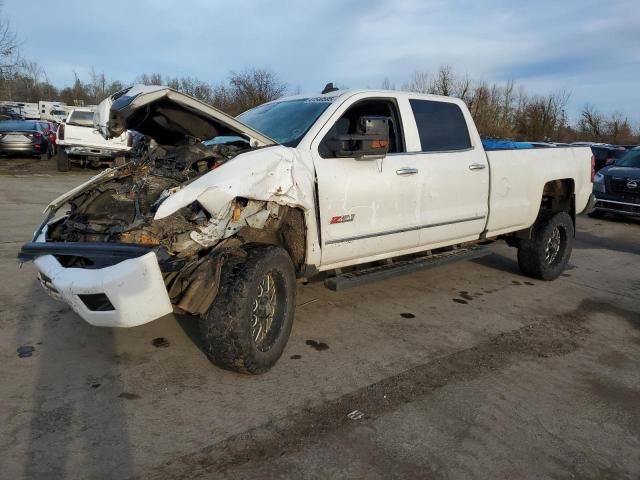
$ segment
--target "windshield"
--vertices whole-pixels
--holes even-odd
[[[640,168],[640,150],[633,150],[626,153],[623,157],[615,161],[615,166],[628,167],[636,168]]]
[[[68,122],[70,125],[74,125],[90,127],[94,127],[93,116],[94,118],[94,113],[90,111],[80,111],[76,110],[72,112]]]
[[[285,146],[295,147],[317,119],[333,101],[334,97],[317,97],[303,99],[284,101],[262,105],[248,111],[237,117],[240,121]]]

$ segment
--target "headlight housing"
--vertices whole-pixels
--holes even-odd
[[[598,172],[597,172],[593,178],[593,191],[595,192],[599,192],[603,193],[606,192],[605,181],[605,177],[602,173]]]

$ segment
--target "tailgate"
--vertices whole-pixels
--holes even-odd
[[[125,131],[123,134],[118,137],[106,139],[95,129],[93,128],[67,124],[65,127],[65,138],[64,140],[67,145],[72,144],[72,145],[107,148],[122,150],[129,149],[128,144],[128,139],[129,133]]]

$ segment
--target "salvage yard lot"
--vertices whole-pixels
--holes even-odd
[[[31,236],[46,203],[96,172],[77,170],[60,175],[51,161],[1,159],[0,164],[0,261],[4,278],[0,285],[0,423],[0,450],[3,478],[274,478],[282,475],[294,478],[639,478],[640,462],[640,221],[579,217],[576,246],[567,272],[555,282],[545,283],[519,275],[514,250],[501,243],[493,244],[491,256],[340,292],[327,291],[318,281],[299,287],[297,312],[291,338],[281,361],[266,375],[245,377],[212,366],[199,348],[197,326],[192,319],[172,315],[131,330],[94,329],[63,305],[48,298],[37,282],[32,264],[17,269],[15,259],[19,246]],[[18,347],[34,346],[32,356],[18,357]],[[346,416],[356,409],[365,415],[356,421]]]

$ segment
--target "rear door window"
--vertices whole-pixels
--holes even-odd
[[[90,111],[80,111],[76,110],[72,112],[67,124],[81,126],[90,127],[94,126],[93,119],[94,113]]]
[[[411,99],[410,104],[417,124],[421,145],[421,152],[453,151],[464,150],[471,148],[471,140],[465,119],[459,106],[453,103],[424,100]]]

